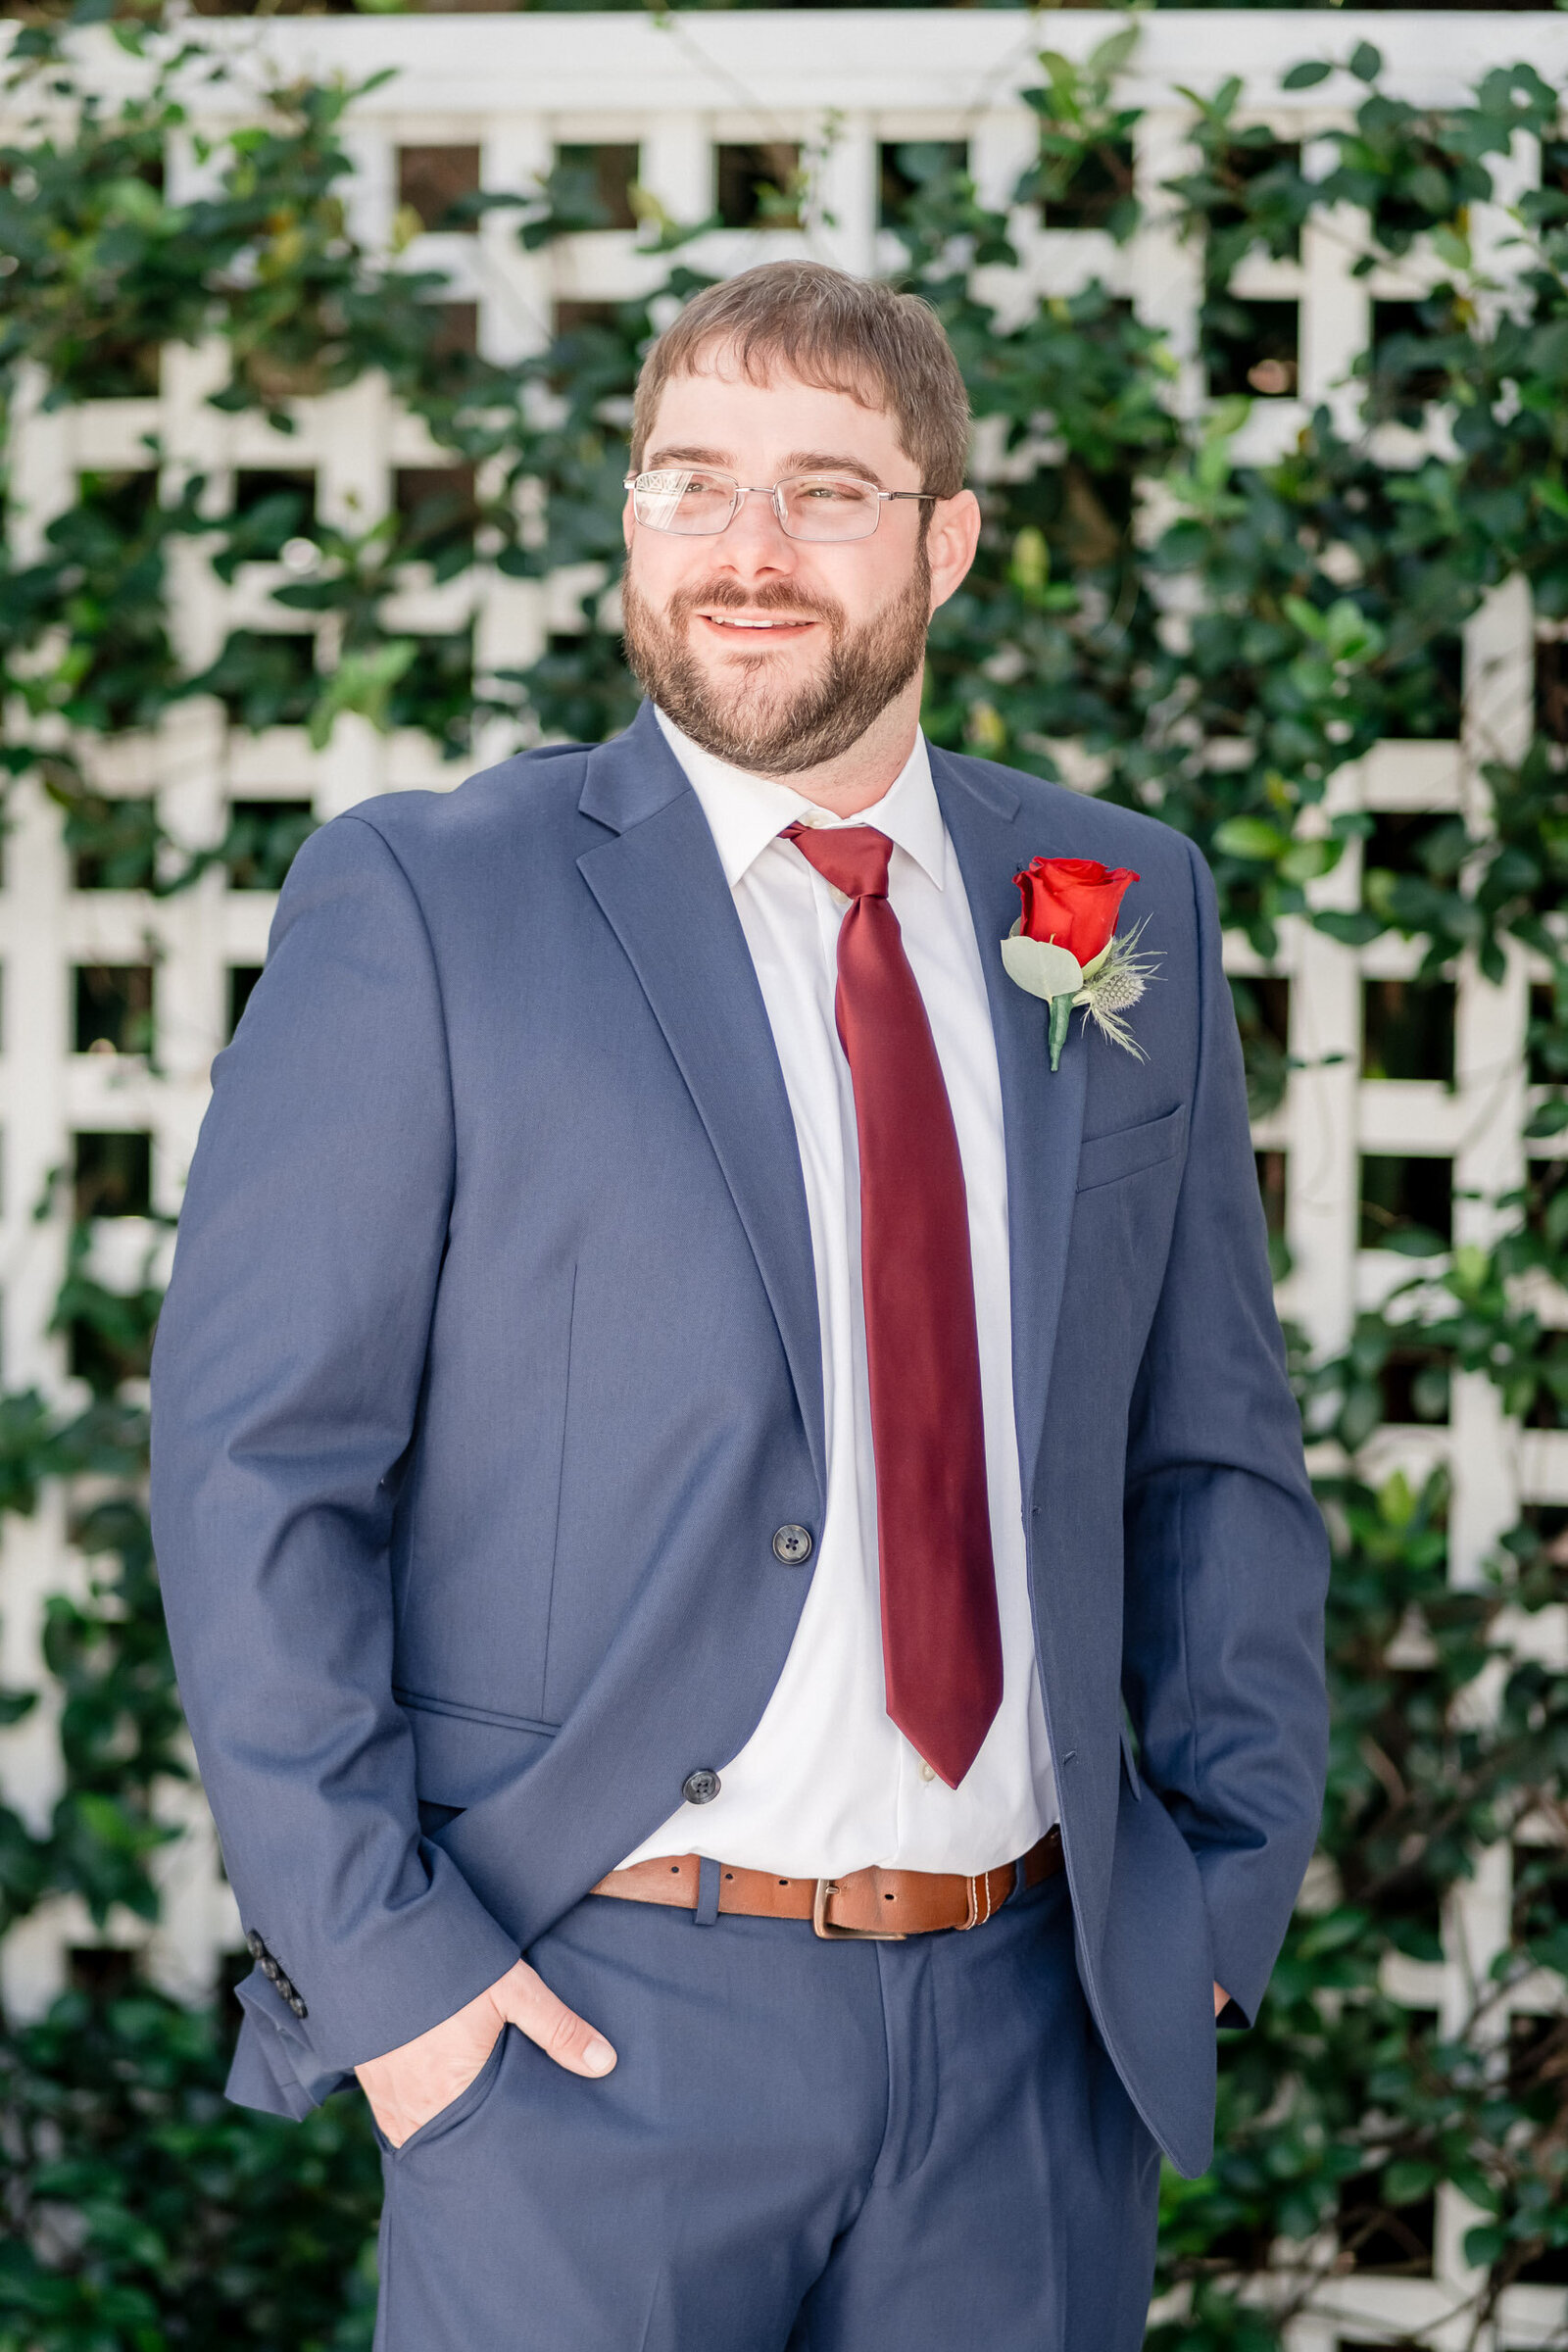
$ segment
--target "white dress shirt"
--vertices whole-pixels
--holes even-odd
[[[883,800],[847,820],[830,815],[782,783],[734,768],[702,750],[659,711],[659,723],[702,802],[752,955],[793,1111],[809,1217],[822,1349],[828,1482],[812,1581],[781,1676],[752,1739],[720,1768],[720,1793],[700,1809],[685,1804],[627,1859],[699,1850],[726,1863],[801,1876],[837,1876],[868,1864],[972,1875],[1022,1855],[1056,1819],[1054,1786],[1038,1680],[1028,1591],[1011,1377],[1007,1206],[1001,1087],[982,966],[964,887],[935,793],[923,734]],[[779,833],[793,822],[871,824],[892,839],[888,894],[930,1023],[953,1112],[965,1183],[978,1335],[989,1501],[1004,1664],[1003,1700],[976,1758],[956,1791],[936,1777],[885,1712],[874,1463],[861,1287],[858,1149],[852,1081],[834,1022],[838,931],[848,904]]]

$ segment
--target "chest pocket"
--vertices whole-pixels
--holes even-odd
[[[1081,1194],[1098,1189],[1157,1164],[1179,1153],[1185,1142],[1187,1126],[1187,1104],[1183,1103],[1160,1117],[1084,1141],[1080,1150],[1077,1190]]]

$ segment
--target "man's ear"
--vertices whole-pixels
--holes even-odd
[[[954,497],[935,502],[927,536],[927,550],[931,578],[931,612],[947,602],[966,577],[976,556],[981,526],[981,511],[972,490],[963,489]]]
[[[633,493],[627,491],[623,505],[622,515],[623,540],[629,555],[631,549],[634,527]]]

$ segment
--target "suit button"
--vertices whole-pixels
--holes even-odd
[[[802,1525],[791,1523],[779,1527],[772,1539],[772,1549],[777,1559],[783,1564],[795,1566],[804,1564],[809,1557],[813,1548],[813,1539],[809,1530]]]
[[[688,1803],[701,1805],[712,1800],[719,1792],[721,1785],[718,1774],[708,1768],[701,1768],[689,1774],[682,1786],[682,1795]]]
[[[288,2006],[298,2019],[303,2020],[308,2016],[308,2008],[306,2002],[296,1992],[289,1997]]]
[[[254,1960],[263,1959],[267,1949],[264,1940],[255,1930],[246,1932],[245,1942]]]
[[[281,1980],[282,1973],[280,1965],[269,1954],[262,1958],[260,1965],[263,1974],[275,1984]]]

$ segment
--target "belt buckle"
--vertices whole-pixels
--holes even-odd
[[[839,1883],[831,1878],[819,1878],[815,1881],[811,1920],[814,1936],[825,1940],[859,1940],[892,1941],[907,1939],[903,1932],[866,1930],[831,1924],[826,1916],[829,1897],[839,1890]]]

